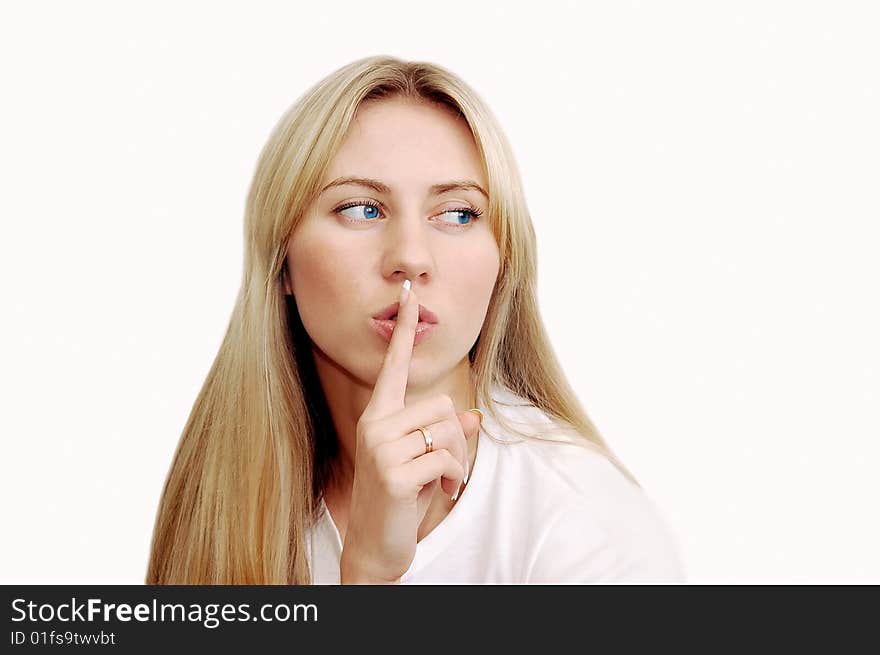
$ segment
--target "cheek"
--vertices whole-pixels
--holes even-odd
[[[338,241],[322,238],[318,235],[302,234],[289,249],[292,289],[304,321],[307,316],[329,314],[337,312],[339,307],[347,305],[355,291],[352,283],[360,278],[358,271],[359,259],[346,249],[340,246]]]
[[[468,260],[460,259],[459,264],[455,269],[457,278],[455,288],[460,289],[464,297],[462,301],[470,303],[471,309],[478,310],[487,306],[496,282],[500,264],[497,250],[491,249],[486,249]]]
[[[467,262],[462,261],[460,267],[456,269],[454,284],[450,287],[455,295],[450,300],[450,306],[456,313],[455,326],[460,338],[469,346],[477,336],[483,326],[492,296],[498,272],[497,258],[490,253],[482,253],[479,257],[474,258]]]

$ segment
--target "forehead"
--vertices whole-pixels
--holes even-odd
[[[325,182],[340,176],[361,175],[381,179],[394,188],[400,185],[426,186],[442,180],[465,178],[473,179],[486,187],[482,161],[470,130],[463,118],[455,116],[451,109],[426,102],[397,99],[384,99],[365,103],[360,106],[340,147],[329,168]]]

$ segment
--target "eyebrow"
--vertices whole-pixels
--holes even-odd
[[[370,188],[380,193],[391,194],[391,189],[387,185],[378,180],[367,178],[352,176],[344,176],[336,179],[329,183],[321,190],[320,195],[329,189],[337,186],[348,185],[355,185]],[[437,195],[454,190],[474,190],[480,192],[488,199],[488,193],[478,184],[471,180],[458,180],[435,184],[429,187],[429,192],[433,195]]]

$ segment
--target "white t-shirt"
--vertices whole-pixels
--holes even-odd
[[[602,582],[653,583],[683,583],[686,577],[677,542],[655,504],[602,454],[581,446],[519,439],[514,435],[505,435],[482,404],[477,405],[484,413],[472,473],[450,513],[416,545],[415,557],[400,584],[572,584]],[[314,584],[338,584],[342,541],[330,514],[322,500],[322,514],[305,539]],[[547,414],[505,387],[495,385],[491,394],[497,411],[527,434],[539,434],[551,421]],[[549,439],[566,438],[553,433]]]

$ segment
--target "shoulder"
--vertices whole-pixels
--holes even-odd
[[[668,582],[684,582],[685,572],[677,541],[660,509],[650,498],[645,490],[632,482],[597,448],[584,445],[585,439],[569,433],[566,444],[533,438],[499,447],[499,464],[528,487],[529,501],[535,527],[535,544],[526,574],[529,583],[574,583],[595,581]],[[526,424],[546,426],[553,423],[540,409],[531,405],[513,405],[514,409],[503,411]],[[566,439],[564,432],[549,438]]]

